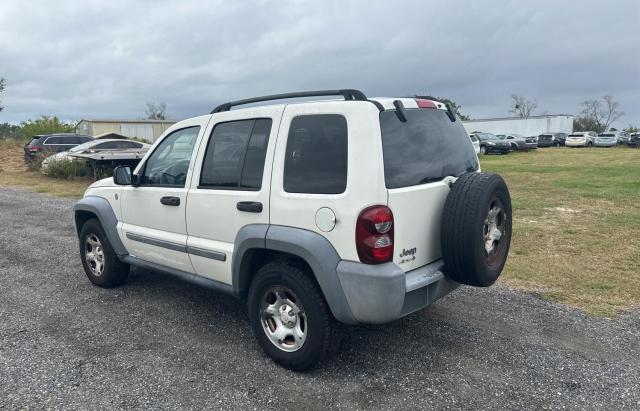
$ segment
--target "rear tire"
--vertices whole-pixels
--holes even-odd
[[[480,153],[481,155],[485,155],[487,152],[486,145],[485,147],[484,145],[480,147]]]
[[[120,285],[126,281],[129,273],[129,265],[120,261],[109,242],[98,220],[94,219],[89,219],[82,227],[79,238],[80,253],[83,266],[85,272],[90,281],[95,285],[102,287],[109,288]]]
[[[296,371],[303,371],[314,367],[333,352],[336,344],[336,324],[319,287],[313,279],[307,267],[290,260],[278,260],[268,263],[259,269],[250,287],[247,303],[251,327],[255,337],[265,353],[277,363],[286,368]]]
[[[510,195],[505,182],[499,175],[487,173],[467,173],[460,177],[453,185],[446,200],[443,213],[441,232],[442,250],[445,274],[457,282],[473,286],[486,287],[492,285],[500,275],[506,262],[510,245],[512,225],[512,214]]]

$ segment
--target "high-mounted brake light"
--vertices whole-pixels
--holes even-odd
[[[379,264],[392,261],[393,257],[393,241],[394,237],[393,222],[393,215],[391,211],[388,207],[379,205],[366,208],[359,215],[356,226],[356,248],[361,262],[369,264]]]
[[[436,104],[432,101],[423,99],[415,99],[416,102],[419,108],[437,108]]]

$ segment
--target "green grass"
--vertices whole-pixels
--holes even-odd
[[[621,311],[640,307],[640,150],[620,147],[612,149],[587,148],[583,149],[547,148],[528,153],[515,153],[504,156],[481,156],[482,170],[501,174],[508,183],[512,198],[513,210],[513,236],[511,252],[501,280],[510,287],[537,292],[550,299],[580,308],[594,315],[613,316]]]

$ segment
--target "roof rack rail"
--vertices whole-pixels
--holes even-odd
[[[341,89],[337,90],[328,90],[310,91],[278,94],[252,98],[227,102],[216,107],[210,114],[228,111],[235,106],[274,100],[309,97],[326,96],[343,96],[345,100],[364,101],[368,101],[364,93],[358,90],[352,89]]]

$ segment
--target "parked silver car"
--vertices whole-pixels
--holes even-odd
[[[623,139],[622,141],[615,132],[605,132],[599,134],[595,139],[594,146],[599,147],[614,147],[618,145],[623,143]]]
[[[597,133],[593,131],[587,131],[585,132],[575,132],[569,135],[565,142],[565,146],[570,147],[591,147],[594,143],[597,136]]]
[[[49,167],[53,162],[62,161],[72,161],[76,160],[80,157],[98,160],[117,160],[138,159],[142,158],[149,149],[151,145],[135,141],[123,139],[96,139],[76,146],[67,151],[61,152],[48,157],[43,160],[41,170],[46,175]]]

